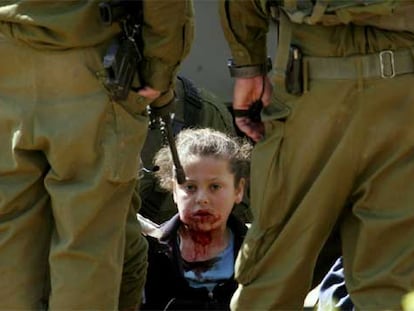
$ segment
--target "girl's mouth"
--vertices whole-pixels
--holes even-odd
[[[190,217],[195,221],[204,221],[202,222],[210,221],[214,219],[214,215],[210,212],[206,211],[197,211]]]
[[[197,211],[197,212],[193,214],[193,216],[198,217],[212,216],[211,215],[211,213],[207,211]]]

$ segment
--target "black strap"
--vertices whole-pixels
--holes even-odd
[[[246,117],[247,117],[254,122],[260,122],[261,120],[261,111],[263,107],[263,103],[260,99],[256,101],[249,107],[250,108],[245,110],[241,109],[233,109],[233,114],[235,118]]]

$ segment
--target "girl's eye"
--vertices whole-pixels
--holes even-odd
[[[212,190],[218,190],[222,187],[218,184],[213,184],[210,186]]]
[[[194,192],[196,190],[196,186],[191,184],[187,184],[186,186],[185,184],[185,190],[188,192]]]

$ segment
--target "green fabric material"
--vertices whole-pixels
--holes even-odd
[[[121,31],[117,24],[107,27],[101,23],[98,5],[99,1],[41,1],[25,0],[21,1],[11,0],[2,0],[0,6],[0,32],[12,38],[38,49],[59,50],[96,46],[112,38]]]
[[[270,13],[263,9],[262,5],[259,0],[249,1],[243,0],[239,1],[219,0],[219,8],[221,24],[226,38],[228,40],[232,53],[233,61],[239,66],[266,64],[267,55],[266,36],[269,27]]]
[[[42,301],[48,301],[50,310],[113,310],[117,309],[124,258],[125,232],[127,216],[139,166],[139,156],[147,131],[147,119],[143,114],[146,105],[138,105],[133,96],[123,103],[112,102],[96,76],[96,72],[102,70],[100,51],[90,48],[61,51],[37,50],[4,38],[0,36],[0,141],[0,233],[0,310],[22,309],[27,310],[38,310]],[[146,272],[140,270],[138,279],[143,280]]]
[[[296,24],[291,25],[294,35],[292,44],[299,44],[303,49],[304,54],[316,56],[340,56],[371,52],[399,47],[410,46],[414,31],[414,0],[400,1],[398,6],[395,10],[393,15],[379,16],[371,16],[365,19],[357,20],[349,27],[341,26],[327,27],[320,25],[308,26],[310,25]],[[267,5],[268,1],[262,0],[220,0],[219,5],[221,22],[226,40],[228,41],[232,56],[238,65],[251,65],[264,63],[267,49],[266,35],[268,30],[269,16]],[[324,40],[327,36],[331,36],[331,40]],[[390,29],[385,33],[381,28]]]
[[[312,26],[301,24],[292,24],[292,43],[300,48],[305,56],[325,57],[342,56],[351,56],[361,54],[376,53],[383,50],[395,50],[401,48],[413,46],[414,32],[403,32],[385,31],[375,27],[369,26],[358,26],[354,25],[346,26],[327,27],[323,26]],[[330,41],[325,39],[331,37]]]
[[[25,0],[21,1],[5,0],[0,3],[0,32],[14,39],[29,45],[37,49],[54,50],[63,50],[82,47],[91,47],[108,43],[120,30],[117,24],[107,27],[101,23],[98,5],[101,1],[41,1]],[[181,61],[189,52],[193,38],[193,8],[191,0],[152,1],[144,0],[143,4],[144,20],[142,28],[143,46],[143,58],[139,66],[141,83],[163,92],[171,91],[174,87],[172,83]],[[159,104],[155,100],[154,105],[162,105],[169,99],[161,98]]]
[[[148,245],[147,240],[142,238],[140,224],[137,218],[137,214],[141,205],[139,196],[134,196],[128,213],[126,229],[126,238],[123,270],[122,273],[122,279],[120,291],[118,309],[122,311],[131,307],[140,305],[141,301],[142,290],[145,284],[145,280],[148,264],[147,259]]]
[[[414,269],[412,263],[414,228],[413,192],[411,188],[414,180],[414,129],[411,122],[414,109],[413,74],[407,73],[391,79],[369,78],[359,75],[350,80],[310,79],[303,95],[295,96],[286,93],[283,88],[275,88],[270,106],[262,112],[266,130],[264,139],[256,145],[253,152],[251,172],[251,208],[254,218],[236,262],[236,277],[240,284],[231,302],[231,310],[300,310],[313,281],[321,276],[313,270],[318,262],[324,262],[320,255],[332,233],[339,231],[342,247],[347,288],[357,310],[400,310],[403,296],[413,289]],[[299,47],[306,57],[343,57],[368,54],[390,49],[414,48],[413,31],[397,31],[397,27],[389,30],[384,30],[378,27],[351,24],[332,27],[292,23],[292,43]],[[235,8],[226,12],[239,12],[246,8],[245,13],[249,15],[252,1],[228,1]],[[251,35],[227,36],[231,47],[244,44],[257,30],[251,28]],[[397,9],[393,19],[397,25],[406,18]],[[224,17],[230,25],[239,15]],[[262,19],[261,13],[255,19]],[[257,48],[263,48],[258,41]]]
[[[306,65],[308,73],[306,78],[313,79],[337,79],[341,80],[350,79],[355,79],[360,76],[364,78],[379,78],[383,76],[390,77],[394,75],[396,76],[414,72],[414,59],[410,48],[392,51],[390,50],[379,53],[374,53],[366,55],[358,55],[345,58],[341,57],[305,57],[304,61]]]
[[[143,80],[148,85],[162,92],[174,89],[172,83],[182,59],[189,54],[194,34],[193,6],[191,0],[143,1],[144,17],[144,23],[142,33],[144,39],[143,60],[140,64],[140,73]]]
[[[414,31],[414,19],[412,18],[414,13],[414,1],[411,0],[398,1],[398,6],[393,10],[393,14],[375,15],[361,14],[361,16],[353,16],[353,23],[357,24],[368,25],[388,30],[397,31],[407,31],[413,33]],[[395,16],[399,17],[396,20]]]
[[[414,164],[409,155],[414,147],[414,136],[409,115],[414,114],[414,94],[410,87],[414,81],[413,75],[406,75],[390,80],[364,80],[362,89],[357,81],[325,80],[311,80],[308,92],[301,97],[294,97],[276,92],[274,101],[287,106],[290,113],[286,119],[274,119],[267,122],[265,140],[254,147],[252,162],[251,205],[255,220],[249,231],[237,262],[237,278],[241,285],[232,306],[233,310],[260,309],[300,309],[310,287],[318,254],[340,216],[345,217],[340,222],[347,286],[357,310],[382,309],[398,309],[403,295],[411,288],[414,275],[410,257],[414,249],[407,236],[413,236],[414,214],[411,203],[414,199],[409,180],[414,180]],[[374,258],[373,253],[381,254]]]
[[[302,3],[298,3],[294,6],[291,5],[291,1],[287,1],[282,4],[281,7],[289,16],[292,21],[296,23],[316,24],[320,23],[332,25],[343,24],[347,24],[357,19],[363,19],[367,17],[367,13],[369,16],[384,15],[390,15],[398,5],[398,1],[392,0],[372,0],[366,1],[344,0],[334,0],[332,1],[318,1],[314,2],[308,1],[304,1],[305,5]]]
[[[286,121],[279,119],[267,122],[266,139],[254,147],[252,163],[251,207],[255,220],[250,228],[236,265],[237,278],[241,285],[232,306],[232,310],[299,310],[310,287],[315,263],[319,252],[336,222],[340,222],[347,287],[357,310],[399,310],[402,296],[412,289],[414,274],[412,263],[414,229],[413,193],[411,184],[414,179],[414,165],[411,155],[414,149],[414,134],[411,117],[414,112],[413,74],[388,80],[380,79],[365,81],[363,90],[359,89],[357,81],[313,80],[308,93],[299,98],[292,98],[285,103],[291,111]],[[285,95],[274,94],[283,101]]]

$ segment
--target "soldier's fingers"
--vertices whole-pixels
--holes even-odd
[[[267,76],[264,81],[264,89],[262,97],[263,106],[267,107],[270,103],[273,90],[273,87],[269,78]]]
[[[138,94],[145,97],[149,99],[153,99],[154,100],[158,98],[161,94],[161,92],[150,87],[146,86],[138,91]]]
[[[253,140],[255,142],[256,142],[260,141],[263,137],[264,133],[264,126],[262,122],[252,122],[249,118],[245,117],[236,117],[235,120],[236,124],[240,130]]]

